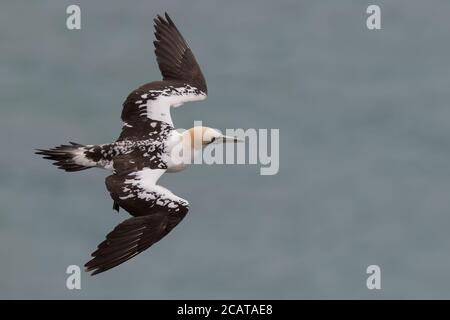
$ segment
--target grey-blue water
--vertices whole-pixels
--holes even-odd
[[[450,298],[450,23],[450,2],[442,0],[352,1],[348,0],[308,1],[289,0],[235,1],[202,0],[184,1],[55,1],[3,1],[0,11],[0,298],[446,298]],[[72,264],[83,265],[106,233],[128,215],[111,211],[112,202],[104,186],[105,171],[93,170],[70,174],[56,169],[51,163],[33,154],[33,149],[74,141],[82,143],[106,143],[119,135],[121,104],[128,93],[139,85],[161,78],[153,54],[152,18],[167,9],[192,47],[207,79],[210,93],[206,102],[186,104],[172,113],[177,127],[189,128],[196,119],[216,128],[280,128],[280,170],[277,176],[259,176],[259,166],[195,166],[181,173],[166,175],[159,182],[191,202],[191,210],[186,219],[167,237],[147,251],[119,267],[95,277],[82,273],[81,290],[66,290],[66,267]],[[74,2],[81,5],[82,30],[66,30],[66,7]],[[382,31],[368,31],[365,10],[369,4],[381,5]],[[366,289],[366,267],[372,264],[381,266],[381,290]]]

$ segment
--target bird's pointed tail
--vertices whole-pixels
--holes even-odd
[[[42,155],[44,159],[54,160],[53,164],[59,168],[68,172],[72,172],[84,170],[97,166],[97,163],[88,158],[85,152],[86,150],[86,146],[78,143],[70,142],[70,145],[62,145],[49,149],[36,149],[36,154]]]

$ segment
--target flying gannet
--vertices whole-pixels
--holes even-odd
[[[37,149],[36,153],[56,162],[52,163],[65,171],[73,172],[95,167],[111,170],[112,174],[106,178],[106,186],[113,200],[113,208],[118,211],[120,206],[133,216],[116,226],[92,254],[92,259],[85,264],[86,270],[94,275],[105,271],[125,262],[145,250],[168,234],[185,216],[189,209],[189,203],[156,183],[165,172],[175,172],[185,169],[190,162],[174,159],[175,149],[179,148],[182,154],[190,154],[190,159],[201,151],[204,146],[214,143],[239,142],[237,138],[223,135],[216,129],[204,127],[195,127],[180,133],[175,130],[171,117],[170,108],[179,106],[186,102],[204,100],[207,95],[207,86],[200,68],[190,48],[167,13],[164,18],[159,15],[154,19],[155,35],[156,39],[154,43],[157,61],[163,80],[145,84],[130,93],[123,104],[122,118],[123,124],[120,136],[114,143],[98,145],[83,145],[71,142],[70,145],[63,145],[48,149]]]

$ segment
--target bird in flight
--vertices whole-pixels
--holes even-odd
[[[189,202],[156,183],[165,172],[176,172],[185,169],[206,145],[215,143],[238,142],[239,138],[222,135],[218,130],[206,127],[194,127],[181,133],[175,130],[171,117],[170,108],[179,106],[186,102],[204,100],[207,95],[207,86],[201,70],[190,48],[170,17],[166,12],[164,17],[159,15],[154,19],[155,37],[154,45],[156,58],[163,80],[148,83],[132,91],[125,100],[121,116],[123,123],[121,134],[115,142],[109,144],[93,145],[83,145],[72,142],[49,149],[37,149],[36,153],[53,162],[58,168],[71,172],[97,167],[113,171],[106,179],[106,186],[113,200],[113,209],[123,208],[132,216],[115,227],[98,246],[97,250],[92,253],[92,259],[85,264],[86,270],[94,275],[118,266],[145,250],[168,234],[186,215],[189,209]]]

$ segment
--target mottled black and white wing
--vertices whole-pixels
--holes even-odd
[[[163,77],[163,81],[151,82],[131,92],[123,104],[122,119],[123,123],[122,132],[118,140],[135,139],[152,139],[159,136],[161,132],[170,131],[174,127],[170,111],[170,107],[177,107],[187,102],[204,100],[207,95],[207,86],[201,70],[191,50],[173,22],[166,13],[164,18],[158,15],[155,21],[155,52],[159,68]]]
[[[166,81],[160,81],[147,84],[130,93],[124,103],[121,117],[123,122],[122,131],[118,140],[136,140],[165,138],[174,127],[171,115],[171,107],[177,107],[186,102],[193,101],[199,101],[205,99],[206,95],[191,85],[184,83],[177,83]]]
[[[129,212],[133,217],[124,221],[106,236],[106,240],[99,244],[98,249],[92,253],[93,259],[86,263],[86,271],[93,271],[92,275],[106,271],[130,259],[145,250],[168,234],[185,216],[190,208],[187,201],[175,195],[167,189],[155,184],[156,182],[165,171],[164,169],[155,169],[145,168],[138,171],[127,171],[114,174],[106,178],[106,185],[115,203]]]

